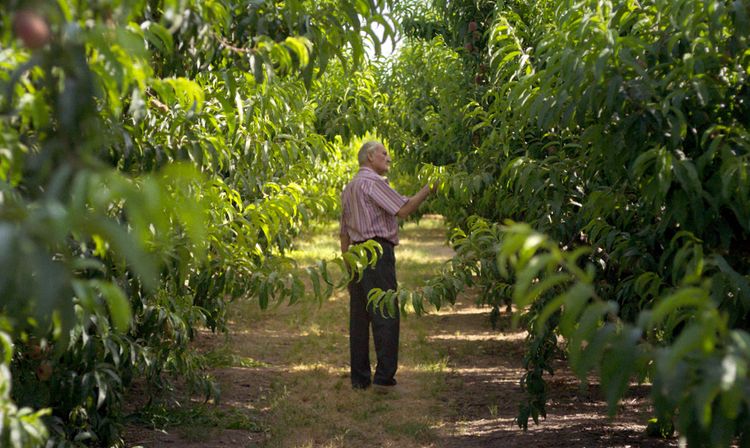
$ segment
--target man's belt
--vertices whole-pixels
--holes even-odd
[[[377,236],[376,236],[363,241],[356,241],[352,243],[355,244],[361,244],[369,240],[373,240],[376,241],[382,245],[380,246],[386,246],[384,245],[390,246],[394,246],[394,243],[384,238]]]

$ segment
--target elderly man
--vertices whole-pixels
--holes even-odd
[[[412,197],[405,197],[394,191],[383,177],[389,170],[391,159],[382,143],[371,141],[363,144],[358,155],[360,169],[354,178],[345,188],[342,194],[342,212],[340,229],[341,251],[346,251],[350,245],[373,239],[382,245],[383,252],[374,267],[367,267],[359,283],[355,280],[349,285],[350,301],[350,345],[352,386],[356,389],[365,389],[373,383],[380,386],[396,386],[395,374],[397,369],[399,336],[399,316],[384,316],[377,310],[367,306],[368,292],[374,288],[388,290],[397,288],[395,265],[394,246],[398,244],[398,218],[404,218],[415,211],[431,192],[427,184]],[[371,323],[377,360],[375,375],[371,378],[369,351],[369,329]]]

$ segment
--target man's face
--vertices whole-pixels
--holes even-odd
[[[380,175],[384,175],[389,170],[391,159],[387,151],[384,146],[380,145],[373,152],[369,157],[370,162],[373,170]]]

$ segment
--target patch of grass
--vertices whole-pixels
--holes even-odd
[[[428,398],[435,399],[445,395],[449,388],[449,374],[451,369],[448,365],[450,357],[444,356],[439,358],[434,358],[427,362],[420,362],[413,367],[422,385],[422,395]]]
[[[267,363],[253,359],[253,358],[238,355],[232,352],[231,347],[227,345],[209,351],[203,354],[204,360],[209,367],[216,368],[239,367],[247,368],[268,367]]]
[[[417,369],[425,372],[432,373],[445,373],[447,370],[449,361],[449,357],[445,356],[440,359],[430,363],[421,364],[417,366]]]
[[[444,359],[448,359],[444,349],[435,345],[428,337],[428,331],[432,329],[427,327],[426,322],[415,316],[410,318],[409,324],[414,334],[410,339],[402,344],[405,353],[409,353],[409,357],[419,370],[424,370],[422,366],[429,365],[434,365]],[[447,364],[441,369],[437,369],[442,373]]]
[[[491,417],[494,419],[498,417],[498,404],[488,405],[488,409]]]
[[[318,225],[309,233],[302,234],[296,238],[292,249],[287,255],[295,260],[303,266],[317,263],[320,260],[330,259],[335,257],[340,254],[339,229],[339,225],[338,221],[329,221]]]
[[[210,437],[211,430],[222,429],[236,429],[254,432],[261,432],[265,430],[254,417],[245,411],[232,408],[228,409],[220,408],[212,404],[192,403],[186,406],[169,406],[163,403],[157,403],[146,407],[132,417],[141,424],[146,425],[155,429],[164,430],[170,428],[180,427],[188,438],[201,440]]]
[[[269,439],[263,444],[264,448],[285,447],[308,447],[395,446],[402,448],[414,448],[435,440],[436,434],[425,415],[438,417],[441,412],[429,412],[438,387],[444,391],[448,370],[446,357],[427,336],[433,332],[433,322],[412,315],[402,321],[399,386],[393,393],[380,395],[371,390],[352,391],[349,379],[348,317],[349,311],[347,290],[336,291],[333,298],[320,304],[312,300],[302,300],[290,308],[283,305],[260,311],[256,303],[249,301],[235,303],[232,308],[234,324],[245,332],[246,348],[237,351],[253,358],[268,360],[279,373],[270,385],[270,394],[263,404],[267,414]],[[397,249],[399,283],[402,287],[413,288],[420,286],[428,277],[438,272],[451,253],[444,245],[446,232],[442,220],[424,218],[419,225],[407,223],[401,231],[402,243]],[[338,221],[322,224],[315,233],[300,235],[288,255],[303,267],[339,254]],[[413,416],[420,416],[421,421],[412,423]],[[371,344],[371,356],[374,365],[374,351]]]
[[[416,421],[404,421],[406,422],[392,423],[386,423],[385,427],[385,431],[391,435],[404,436],[421,443],[428,443],[437,439],[436,431],[427,423]]]
[[[391,406],[389,403],[382,401],[371,401],[367,402],[361,408],[356,410],[352,415],[355,420],[362,421],[369,420],[374,416],[391,410]]]

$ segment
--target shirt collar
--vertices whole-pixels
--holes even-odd
[[[372,168],[364,166],[359,167],[359,174],[361,174],[367,177],[373,178],[384,179],[384,176],[381,176],[375,172]]]

